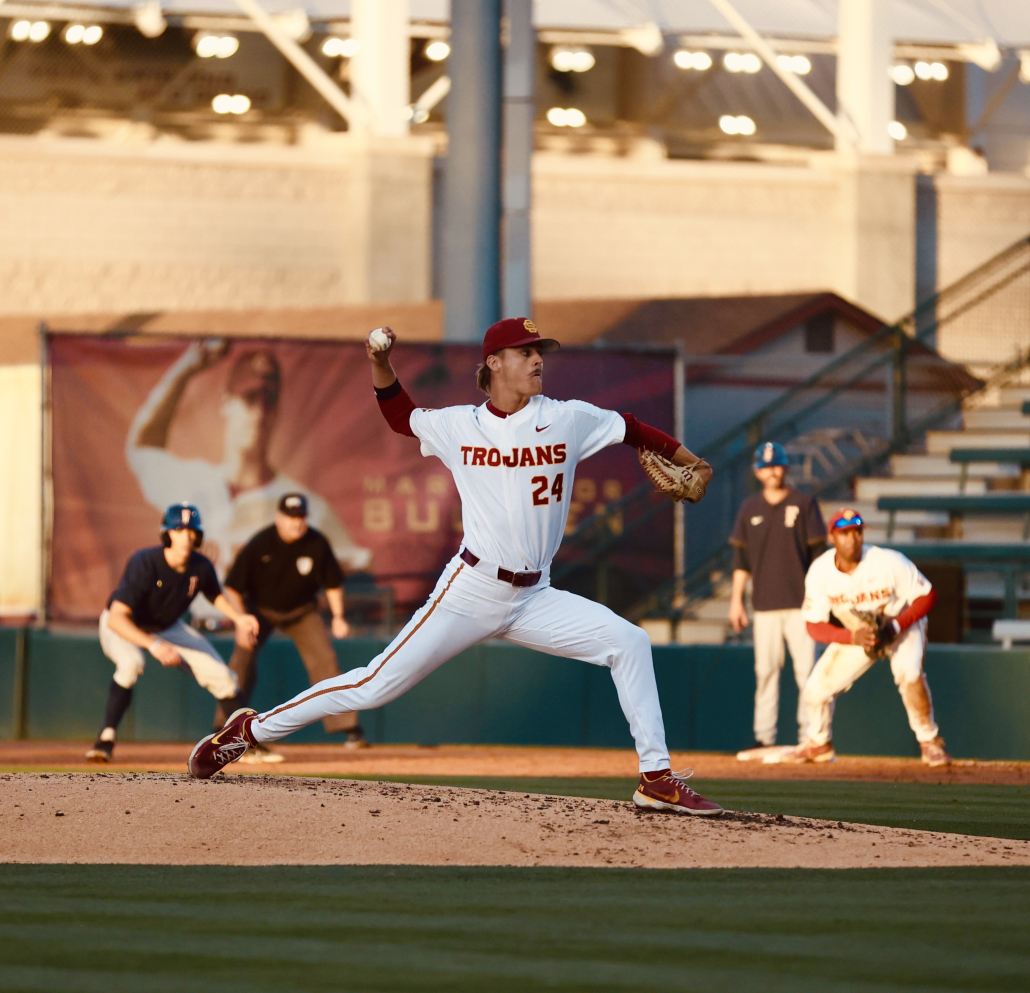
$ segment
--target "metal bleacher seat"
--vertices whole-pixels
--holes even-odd
[[[949,455],[949,461],[960,465],[959,490],[964,493],[968,478],[970,463],[993,463],[999,465],[1018,465],[1023,474],[1030,472],[1030,447],[1019,447],[1017,448],[963,448],[953,449]]]
[[[959,531],[962,518],[968,514],[1012,515],[1019,514],[1024,515],[1023,541],[1030,539],[1030,493],[995,492],[984,495],[918,496],[881,496],[877,502],[878,509],[889,513],[887,536],[889,541],[893,536],[895,515],[899,511],[934,511],[947,513],[952,524],[952,532]]]

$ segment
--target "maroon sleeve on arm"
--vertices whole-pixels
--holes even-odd
[[[847,629],[828,622],[807,622],[807,629],[810,636],[818,643],[827,644],[835,642],[840,643],[851,643],[851,632]]]
[[[917,599],[903,611],[895,620],[898,626],[899,632],[904,631],[927,615],[937,603],[938,597],[936,591],[931,589],[929,593]]]
[[[392,430],[396,433],[411,437],[416,437],[410,426],[410,414],[416,409],[413,402],[398,380],[384,389],[374,388],[381,412]]]
[[[624,443],[638,449],[642,448],[654,451],[671,460],[680,446],[680,442],[666,433],[641,422],[632,414],[621,414],[626,423],[626,431]]]

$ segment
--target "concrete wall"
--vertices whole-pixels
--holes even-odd
[[[431,145],[418,139],[359,141],[343,135],[315,146],[284,147],[185,143],[124,146],[91,140],[0,137],[0,314],[51,314],[271,307],[311,307],[370,302],[419,301],[429,297],[431,272]]]
[[[966,274],[1015,242],[1030,235],[1030,178],[1013,173],[998,173],[978,176],[960,176],[942,175],[937,177],[938,253],[937,284],[941,289]]]
[[[811,168],[759,164],[601,158],[538,154],[534,161],[534,294],[541,299],[697,296],[832,290],[891,320],[912,308],[914,292],[914,183],[911,167],[898,160],[867,159],[847,165],[829,156]]]

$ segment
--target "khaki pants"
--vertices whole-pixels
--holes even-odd
[[[180,620],[170,627],[157,633],[158,637],[176,648],[185,666],[192,674],[198,683],[220,701],[236,699],[237,679],[215,649],[202,635]],[[109,610],[104,610],[99,620],[99,640],[103,652],[115,665],[114,682],[125,689],[131,689],[143,673],[145,665],[144,650],[125,639],[111,629],[108,624]]]
[[[874,664],[861,646],[835,643],[828,646],[812,672],[803,693],[810,715],[809,741],[816,744],[826,744],[832,740],[833,703],[837,695],[850,689],[851,685]],[[938,735],[938,726],[935,721],[929,687],[922,667],[926,644],[926,618],[906,630],[888,650],[892,674],[905,707],[911,729],[920,743],[932,742]]]
[[[766,745],[775,745],[778,721],[780,674],[785,661],[785,644],[789,647],[799,694],[797,711],[798,741],[805,742],[808,731],[809,717],[803,694],[803,690],[815,663],[815,643],[809,635],[799,608],[767,611],[755,611],[753,621],[756,686],[753,729],[756,742]]]
[[[340,674],[336,656],[324,623],[313,604],[285,614],[249,607],[260,622],[261,626],[255,646],[249,650],[236,643],[229,666],[239,681],[241,701],[248,702],[253,691],[257,676],[256,661],[261,648],[275,629],[279,629],[292,640],[299,653],[312,685]],[[359,715],[355,711],[325,716],[323,724],[328,734],[348,731],[358,726]],[[221,727],[230,716],[225,707],[220,705],[215,717],[216,726]]]

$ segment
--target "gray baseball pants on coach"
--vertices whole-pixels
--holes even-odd
[[[809,720],[808,708],[803,699],[803,690],[815,663],[815,642],[809,635],[800,608],[754,612],[753,626],[756,684],[753,728],[755,740],[764,745],[775,745],[778,725],[780,674],[785,661],[785,644],[789,647],[799,694],[797,713],[799,743],[807,739]]]

